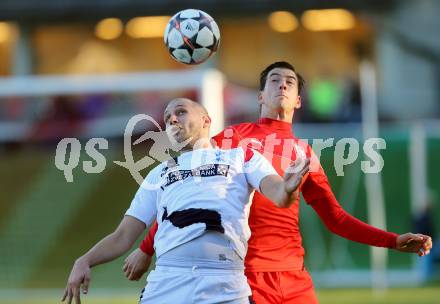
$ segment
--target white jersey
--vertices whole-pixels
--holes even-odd
[[[261,180],[268,175],[277,174],[271,164],[258,152],[249,150],[245,151],[241,148],[224,150],[217,148],[207,148],[184,153],[174,160],[162,163],[151,171],[147,176],[135,196],[126,214],[134,217],[150,225],[156,216],[158,227],[154,243],[157,257],[174,248],[198,237],[208,230],[223,233],[229,238],[234,249],[243,260],[247,251],[247,242],[250,236],[250,229],[248,225],[248,219],[251,202],[250,196],[254,189],[259,189]]]

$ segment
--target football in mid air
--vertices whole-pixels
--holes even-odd
[[[187,9],[179,12],[172,17],[168,23],[164,35],[164,41],[169,52],[174,59],[182,63],[192,65],[199,64],[207,60],[210,56],[216,52],[219,46],[220,38],[220,34],[219,27],[211,16],[201,10],[193,9]]]

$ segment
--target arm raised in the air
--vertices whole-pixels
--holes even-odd
[[[334,196],[325,173],[316,157],[312,157],[313,164],[310,166],[314,168],[310,173],[302,188],[302,193],[307,203],[311,205],[322,221],[330,231],[340,236],[353,241],[373,246],[394,249],[403,252],[417,253],[421,256],[429,253],[432,246],[432,241],[430,237],[426,235],[409,233],[399,235],[372,226],[356,218],[345,211]]]

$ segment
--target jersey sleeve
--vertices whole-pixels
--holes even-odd
[[[143,222],[148,226],[152,223],[155,218],[157,214],[157,194],[159,187],[157,183],[158,178],[156,178],[158,170],[154,170],[149,173],[140,187],[136,193],[132,201],[130,206],[125,214],[133,217]]]
[[[310,149],[311,157],[310,173],[303,185],[302,189],[302,193],[307,203],[311,205],[322,221],[330,231],[349,240],[378,247],[395,248],[396,242],[397,234],[388,232],[374,227],[354,217],[346,212],[338,202],[332,191],[326,175],[315,154]]]
[[[278,175],[276,171],[267,159],[257,151],[250,149],[245,149],[244,170],[248,183],[255,189],[260,191],[260,184],[263,178],[269,175]]]
[[[148,233],[142,241],[140,245],[140,249],[145,253],[150,256],[153,256],[155,251],[154,248],[154,238],[156,233],[158,229],[158,225],[157,221],[154,221],[154,222],[150,228]]]
[[[369,245],[378,247],[395,248],[396,246],[397,234],[385,231],[374,227],[358,219],[347,213],[337,201],[335,197],[333,196],[315,200],[311,205],[329,230],[334,233],[349,240]]]

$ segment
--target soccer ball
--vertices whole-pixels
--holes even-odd
[[[212,17],[203,11],[195,9],[186,9],[175,14],[169,21],[164,34],[164,41],[169,52],[174,59],[182,63],[192,65],[199,64],[207,60],[211,55],[217,51],[220,40],[220,32],[218,26]]]

